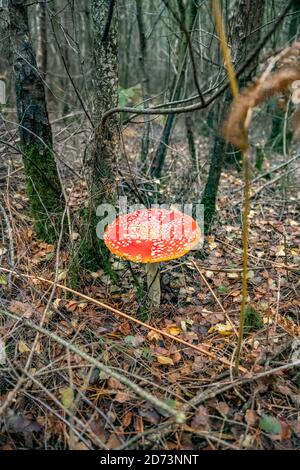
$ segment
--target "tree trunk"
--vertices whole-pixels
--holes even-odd
[[[192,168],[192,172],[193,176],[197,175],[198,171],[197,156],[197,152],[195,144],[194,134],[193,127],[193,121],[189,113],[185,117],[185,125],[188,144],[190,156],[191,156]]]
[[[26,176],[26,188],[30,203],[31,212],[35,220],[35,226],[37,237],[49,242],[54,241],[58,236],[60,230],[61,218],[63,207],[61,187],[53,152],[51,127],[49,121],[42,78],[37,68],[36,60],[34,55],[29,31],[26,1],[14,0],[9,0],[10,34],[12,46],[13,64],[15,78],[17,109],[21,147],[24,159],[24,164]]]
[[[233,15],[230,26],[231,34],[228,38],[231,45],[232,58],[235,66],[240,64],[249,52],[259,40],[260,34],[260,26],[262,25],[265,0],[237,0],[237,4],[236,9],[233,9]],[[217,196],[220,178],[224,162],[224,159],[228,145],[221,136],[217,133],[210,158],[210,165],[208,177],[202,198],[202,203],[204,206],[205,230],[208,231],[214,216]],[[226,118],[228,110],[232,100],[231,94],[228,90],[217,106],[217,118],[220,126]],[[258,62],[258,57],[255,63],[251,63],[251,70],[255,69]],[[246,76],[240,82],[246,81]],[[252,30],[257,32],[251,34]]]
[[[141,76],[142,90],[142,94],[144,103],[144,107],[146,110],[149,106],[148,98],[149,100],[149,78],[147,68],[147,40],[145,34],[145,29],[143,13],[143,5],[142,0],[136,0],[136,12],[138,28],[139,35],[140,49],[140,54],[139,59]],[[144,129],[142,138],[141,155],[141,159],[142,163],[146,162],[148,156],[149,148],[149,140],[150,126],[149,117],[144,116]]]
[[[273,114],[272,127],[270,135],[268,139],[268,146],[272,152],[272,150],[279,153],[283,153],[284,137],[283,138],[284,130],[285,111],[280,108],[273,103],[271,103],[269,107],[269,111]],[[291,12],[294,13],[291,17],[287,37],[288,41],[291,42],[297,40],[298,29],[300,24],[300,7],[299,0],[294,0],[292,7]],[[291,142],[293,133],[288,129],[286,137],[287,145]]]
[[[153,161],[151,169],[151,176],[155,178],[160,178],[165,159],[174,122],[175,117],[174,113],[167,116],[167,117],[160,142]],[[171,95],[172,101],[177,101],[180,99],[184,82],[188,43],[188,39],[184,33],[183,36],[178,46],[178,73],[173,82]],[[185,9],[180,10],[181,21],[184,28],[191,34],[198,10],[195,3],[191,1],[188,19],[185,18]]]
[[[8,87],[12,80],[7,81],[10,51],[9,30],[8,26],[9,20],[7,7],[6,9],[4,4],[0,9],[0,39],[1,37],[0,46],[0,79],[1,83],[0,96],[0,100],[1,114],[3,110],[2,106],[7,104],[9,93]],[[1,126],[2,120],[0,115],[0,124]]]
[[[91,269],[96,267],[99,262],[106,271],[113,276],[108,259],[108,252],[102,240],[97,239],[96,230],[97,221],[96,216],[96,208],[104,203],[114,205],[116,201],[117,184],[116,179],[117,174],[116,163],[119,147],[119,138],[118,119],[115,115],[102,126],[98,126],[104,112],[118,105],[118,31],[117,8],[115,0],[92,0],[91,9],[93,44],[93,86],[94,94],[93,98],[94,110],[93,116],[96,127],[95,137],[89,163],[87,161],[91,193],[91,198],[88,235],[85,242],[84,264]]]
[[[42,72],[44,80],[46,78],[47,70],[48,55],[47,46],[47,14],[46,7],[47,5],[45,0],[39,3],[38,3],[36,7],[37,11],[37,54],[36,52],[37,60],[37,65],[38,69]]]
[[[94,67],[93,74],[93,85],[94,93],[93,102],[94,106],[93,115],[96,125],[101,119],[103,114],[108,110],[118,105],[118,49],[117,8],[115,0],[92,0],[93,44]],[[95,136],[95,142],[96,150],[93,157],[94,175],[93,177],[94,189],[97,195],[97,201],[114,202],[116,197],[115,191],[116,187],[115,177],[116,175],[116,161],[119,144],[118,117],[112,117],[106,123],[105,128],[99,128]]]

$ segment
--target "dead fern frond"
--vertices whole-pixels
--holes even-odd
[[[234,99],[227,119],[221,131],[225,139],[239,148],[243,151],[248,150],[248,130],[251,120],[252,110],[272,96],[286,94],[291,94],[293,84],[300,80],[300,43],[296,42],[290,47],[285,49],[275,57],[270,59],[270,63],[264,73],[252,83],[243,90],[239,96]],[[275,65],[277,70],[272,71]]]

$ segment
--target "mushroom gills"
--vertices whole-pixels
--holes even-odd
[[[150,306],[156,307],[160,305],[161,295],[160,275],[159,268],[159,263],[147,263],[146,266],[148,297]]]

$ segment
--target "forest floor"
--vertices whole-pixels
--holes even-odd
[[[19,156],[10,154],[8,159],[3,148],[0,172],[1,205],[0,266],[7,269],[13,266],[18,275],[0,271],[0,413],[1,418],[0,449],[197,449],[300,449],[300,319],[299,292],[300,250],[298,182],[295,178],[296,160],[287,168],[273,172],[266,178],[254,170],[255,181],[251,185],[251,201],[249,247],[249,297],[239,378],[233,375],[233,359],[237,338],[241,297],[241,218],[242,174],[234,168],[223,171],[218,201],[218,214],[210,235],[205,237],[203,248],[175,261],[162,264],[162,305],[145,313],[144,304],[138,300],[137,283],[133,280],[132,271],[142,285],[145,276],[141,265],[131,265],[114,257],[113,265],[121,281],[116,287],[101,269],[95,272],[81,271],[77,294],[71,294],[56,285],[67,286],[70,261],[69,245],[49,245],[36,239],[30,217]],[[75,177],[73,171],[82,172],[77,149],[87,139],[81,125],[72,123],[67,130],[56,130],[59,155],[66,155],[70,167],[64,175],[70,211],[75,216],[87,197],[86,182]],[[189,156],[185,143],[179,137],[169,153],[161,193],[171,200],[196,199],[204,180],[191,180]],[[176,411],[183,410],[187,416],[184,424],[177,424],[174,416],[140,395],[90,362],[88,357],[76,353],[51,337],[52,333],[116,371]],[[120,166],[120,177],[131,185],[132,180],[142,192],[146,183],[137,171],[139,142],[134,126],[124,132],[124,148],[129,160]],[[200,174],[205,174],[208,149],[207,138],[198,143]],[[277,167],[284,161],[283,155],[274,155],[264,170]],[[26,321],[45,327],[50,334],[40,333],[26,325]],[[18,321],[8,316],[7,311],[22,318]],[[99,301],[113,308],[115,312],[100,306]]]

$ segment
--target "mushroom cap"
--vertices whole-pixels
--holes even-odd
[[[201,235],[201,231],[196,221],[191,217],[179,211],[162,209],[142,209],[129,214],[120,216],[111,224],[107,226],[104,235],[104,241],[109,250],[114,254],[118,256],[137,263],[151,263],[165,261],[179,258],[188,252],[197,245],[200,240]]]

